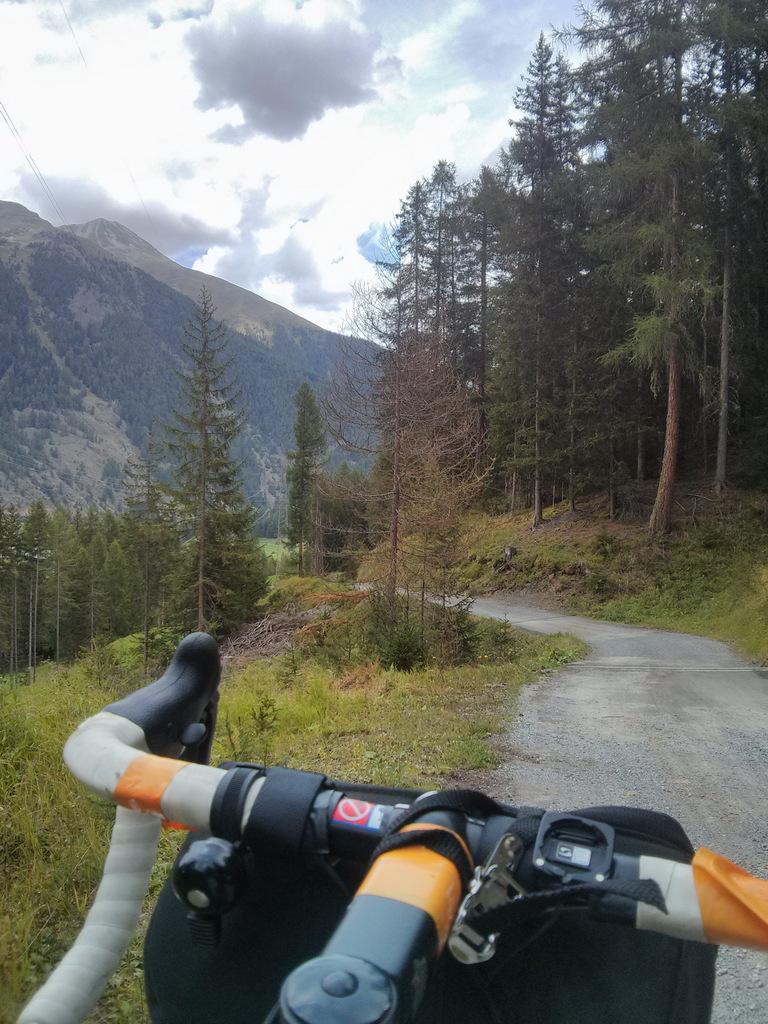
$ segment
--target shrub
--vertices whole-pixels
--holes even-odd
[[[263,691],[254,695],[254,705],[249,710],[247,716],[225,716],[224,728],[229,746],[231,759],[237,761],[247,761],[256,758],[261,764],[268,764],[271,759],[273,738],[279,722],[279,714],[276,702],[267,692]]]
[[[460,665],[475,659],[478,639],[476,622],[469,616],[468,605],[464,604],[454,607],[444,607],[435,604],[429,609],[427,638],[429,653],[441,665]]]
[[[617,537],[601,529],[592,539],[590,543],[590,548],[592,553],[603,559],[611,559],[617,556],[621,548],[621,543]]]
[[[424,663],[425,653],[420,634],[415,624],[406,618],[390,625],[376,624],[374,631],[374,644],[378,651],[382,664],[400,671],[410,671]]]

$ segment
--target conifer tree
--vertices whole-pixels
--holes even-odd
[[[52,634],[51,640],[56,664],[60,664],[65,641],[67,628],[72,599],[72,573],[77,542],[74,528],[66,512],[61,509],[57,509],[51,514],[49,528],[50,565],[47,583],[47,602],[52,610],[52,616],[49,621]]]
[[[179,372],[180,395],[169,432],[168,450],[175,464],[173,482],[169,489],[185,529],[189,532],[194,563],[188,567],[189,582],[181,587],[194,595],[193,619],[198,630],[231,626],[232,599],[241,609],[248,609],[264,587],[263,571],[259,569],[253,534],[255,514],[244,498],[238,467],[230,451],[242,428],[244,417],[238,406],[238,392],[230,377],[230,364],[226,359],[226,328],[215,320],[215,309],[210,295],[204,287],[185,330],[186,341],[183,348],[188,364]]]
[[[318,474],[325,455],[326,441],[321,415],[311,387],[305,382],[298,389],[294,397],[296,415],[294,428],[295,448],[288,453],[287,483],[288,487],[288,536],[290,543],[298,548],[298,574],[303,576],[305,565],[305,549],[313,533],[313,509],[316,498],[316,486]]]
[[[686,117],[687,97],[683,72],[685,58],[695,39],[695,27],[687,4],[680,0],[598,0],[575,34],[589,58],[580,68],[581,81],[592,101],[588,121],[588,142],[605,148],[607,157],[602,163],[603,205],[615,212],[599,232],[604,254],[615,276],[634,296],[642,296],[628,340],[615,347],[615,359],[627,358],[637,365],[667,375],[667,404],[664,450],[656,498],[648,527],[652,535],[669,529],[680,442],[681,393],[684,370],[694,359],[691,322],[700,316],[711,297],[711,251],[692,208],[702,191],[697,179],[696,144]]]
[[[174,551],[174,533],[170,515],[163,489],[158,478],[158,466],[159,450],[154,438],[149,436],[143,455],[129,461],[125,478],[127,507],[133,527],[133,537],[142,577],[142,624],[143,674],[147,677],[149,665],[149,643],[153,609],[156,603],[162,578],[168,572]]]
[[[22,562],[21,519],[17,510],[12,506],[0,506],[0,567],[4,583],[3,592],[4,632],[8,639],[7,669],[9,679],[17,682],[20,670],[20,587],[19,580]]]
[[[31,505],[24,520],[21,537],[26,565],[28,600],[27,609],[28,619],[27,668],[29,681],[34,682],[36,677],[40,612],[41,570],[49,553],[47,548],[49,520],[47,511],[42,501],[38,500]]]
[[[573,230],[578,202],[571,185],[577,160],[570,71],[562,59],[557,59],[542,34],[515,97],[523,116],[513,123],[516,133],[502,161],[502,172],[509,182],[509,202],[513,209],[513,227],[506,232],[506,249],[501,258],[508,272],[501,298],[504,325],[498,364],[499,374],[524,375],[513,384],[509,379],[497,381],[497,389],[517,392],[514,433],[515,462],[530,468],[533,478],[532,528],[541,523],[545,471],[557,472],[564,445],[557,442],[563,412],[562,362],[556,357],[572,321],[572,304],[580,263]]]

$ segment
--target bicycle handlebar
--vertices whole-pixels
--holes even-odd
[[[198,749],[205,743],[204,756],[195,759],[208,760],[215,722],[206,720],[215,710],[221,671],[218,648],[215,640],[209,634],[198,632],[187,635],[179,645],[166,671],[160,679],[109,705],[104,709],[133,723],[142,730],[147,750],[153,754],[176,758],[184,749]]]
[[[336,853],[365,862],[384,834],[392,829],[396,803],[358,806],[344,803],[356,790],[307,773],[278,769],[262,772],[235,767],[228,770],[172,757],[190,749],[198,760],[210,750],[220,671],[215,640],[199,632],[184,639],[163,677],[82,723],[67,741],[63,757],[71,771],[87,788],[130,812],[117,815],[120,828],[161,817],[188,829],[254,845],[276,833],[278,845],[308,853]],[[381,1003],[381,1015],[369,1018],[381,1022],[409,1020],[425,981],[414,976],[415,964],[434,963],[445,946],[476,859],[476,887],[487,852],[489,828],[497,839],[516,833],[515,813],[466,813],[409,799],[408,823],[398,828],[392,847],[376,858],[323,956],[295,970],[283,987],[282,1021],[289,1023],[333,1020],[322,1000],[337,1006],[345,984]],[[726,859],[703,848],[689,865],[661,857],[616,857],[617,873],[628,884],[651,885],[661,900],[636,897],[629,919],[624,906],[624,923],[686,939],[768,950],[768,882],[753,877]],[[103,882],[80,937],[44,987],[23,1011],[18,1024],[77,1024],[95,1002],[126,945],[149,879],[145,862],[140,869],[116,854],[124,878],[116,887],[123,896],[123,932],[111,944],[108,958],[93,940],[100,926],[109,926],[105,887],[116,866],[112,854],[123,843],[117,826]],[[157,827],[138,860],[154,855]],[[287,803],[295,811],[293,825],[280,820]],[[82,981],[79,995],[72,983],[73,962]],[[325,981],[333,974],[339,989],[329,994]],[[609,881],[599,873],[591,891]],[[523,872],[536,872],[530,855]]]

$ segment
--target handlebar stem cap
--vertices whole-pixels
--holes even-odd
[[[285,1024],[394,1024],[396,1017],[397,997],[393,982],[385,972],[366,961],[347,956],[337,955],[317,958],[299,966],[285,981],[281,995],[281,1021]]]

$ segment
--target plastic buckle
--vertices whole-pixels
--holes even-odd
[[[515,878],[515,872],[523,855],[525,847],[520,837],[513,833],[504,834],[485,863],[477,867],[467,895],[461,905],[448,940],[448,946],[455,959],[464,964],[484,963],[494,956],[499,934],[483,935],[467,922],[468,917],[478,915],[500,906],[510,903],[513,899],[527,893]]]

